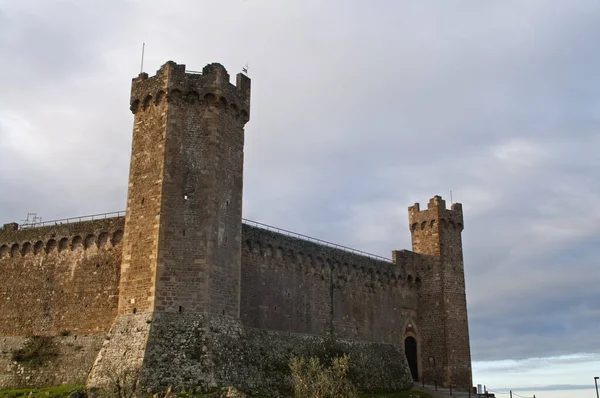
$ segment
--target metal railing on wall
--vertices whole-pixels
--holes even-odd
[[[253,226],[282,234],[284,235],[302,240],[308,241],[332,248],[337,249],[356,254],[387,262],[392,262],[392,260],[388,258],[370,253],[348,247],[302,234],[277,227],[251,220],[242,218],[243,222],[248,225]]]
[[[500,392],[489,389],[487,389],[487,391],[496,395],[502,395],[506,397],[513,398],[513,397],[522,398],[536,398],[535,394],[532,396],[523,396],[516,393],[511,390],[510,390],[506,392]]]
[[[451,385],[447,388],[439,386],[437,382],[430,384],[426,383],[424,377],[419,383],[415,383],[415,385],[419,385],[425,388],[436,391],[439,394],[456,397],[472,397],[483,398],[494,397],[498,398],[498,395],[507,397],[508,398],[536,398],[536,395],[530,396],[523,396],[516,393],[511,390],[503,392],[492,390],[484,386],[483,392],[481,393],[472,392],[471,389],[464,391],[458,391]]]
[[[98,214],[75,217],[60,219],[45,221],[40,221],[29,223],[20,224],[19,227],[20,229],[33,228],[37,228],[41,227],[73,223],[103,219],[111,218],[120,217],[125,215],[125,211],[119,211],[115,212],[101,213]]]
[[[290,237],[315,243],[328,247],[367,257],[374,259],[391,263],[393,261],[388,258],[349,247],[288,230],[248,219],[242,218],[243,223],[251,226],[285,235]],[[126,211],[112,212],[76,217],[20,224],[19,229],[34,228],[81,222],[125,216]]]

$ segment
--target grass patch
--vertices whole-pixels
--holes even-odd
[[[88,390],[83,386],[59,386],[57,387],[52,387],[33,389],[32,388],[26,389],[0,390],[0,398],[24,398],[29,397],[30,392],[32,398],[63,398],[84,397]],[[407,398],[411,395],[418,395],[422,398],[432,398],[429,394],[413,390],[394,393],[367,393],[359,394],[360,398]],[[207,394],[178,393],[173,393],[173,397],[182,398],[205,398]],[[253,396],[256,398],[269,398],[264,396]],[[81,391],[81,395],[76,394]]]
[[[29,397],[30,392],[32,398],[51,398],[58,397],[65,398],[69,397],[73,393],[80,391],[85,391],[85,387],[81,386],[60,386],[56,387],[52,387],[33,389],[29,388],[29,389],[0,390],[0,398],[12,398]]]
[[[360,394],[360,398],[373,398],[377,397],[398,398],[407,398],[411,395],[417,395],[421,398],[432,398],[430,394],[414,390],[408,390],[410,391],[405,391],[393,393],[366,393]]]

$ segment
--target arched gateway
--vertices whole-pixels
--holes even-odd
[[[417,342],[415,338],[411,336],[407,336],[404,341],[405,353],[406,357],[411,373],[412,377],[414,381],[418,381],[418,365]]]

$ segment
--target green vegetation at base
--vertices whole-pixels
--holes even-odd
[[[26,389],[0,390],[0,398],[23,398],[27,397],[38,398],[83,398],[92,396],[86,388],[82,386],[60,386],[58,387],[51,387],[35,389]],[[407,398],[411,395],[417,395],[421,398],[432,398],[429,394],[412,390],[403,392],[389,393],[378,393],[374,394],[368,393],[359,394],[360,398]],[[180,393],[172,394],[178,398],[206,398],[205,394]],[[105,396],[100,393],[95,396]],[[258,396],[254,398],[262,398]]]
[[[51,387],[32,389],[31,388],[25,389],[4,390],[0,390],[0,398],[17,398],[24,397],[41,398],[66,397],[76,398],[85,397],[88,391],[82,386],[59,386],[57,387]]]
[[[305,358],[292,358],[290,364],[292,387],[295,398],[330,397],[339,397],[358,398],[358,392],[356,388],[352,383],[349,377],[350,364],[348,355],[344,355],[332,359],[329,365],[324,365],[319,358],[315,357],[309,359]]]
[[[34,367],[40,366],[56,357],[58,354],[57,348],[52,339],[52,337],[46,336],[34,336],[26,341],[22,348],[15,350],[12,354],[12,358],[14,361],[24,365],[28,365]]]
[[[348,354],[335,353],[322,359],[318,357],[292,357],[289,363],[289,372],[291,384],[291,391],[277,391],[277,396],[286,396],[290,394],[295,398],[399,398],[411,398],[416,396],[420,398],[432,398],[429,394],[413,390],[391,393],[361,393],[352,381],[351,374],[350,358]],[[135,368],[131,369],[125,368],[113,372],[106,390],[88,389],[82,386],[66,386],[35,389],[0,390],[0,398],[102,398],[131,398],[144,396],[158,398],[198,398],[247,397],[243,393],[232,387],[228,387],[205,389],[191,389],[187,391],[201,391],[206,393],[176,392],[169,388],[151,396],[138,391],[140,370]],[[33,339],[18,352],[24,362],[46,357],[52,346],[37,339]],[[253,398],[269,398],[264,395],[254,395]]]
[[[407,398],[410,396],[418,396],[421,398],[433,398],[428,393],[412,390],[400,392],[392,393],[379,393],[373,394],[367,393],[359,394],[360,398],[373,398],[377,397],[396,398]]]

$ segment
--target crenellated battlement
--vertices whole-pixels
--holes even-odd
[[[144,112],[155,107],[159,107],[165,103],[186,104],[193,106],[213,108],[228,112],[232,117],[244,124],[248,122],[250,111],[250,103],[251,81],[247,76],[241,73],[237,75],[236,85],[231,84],[229,74],[221,64],[215,63],[206,65],[201,73],[197,72],[186,72],[186,65],[168,61],[158,70],[155,76],[149,77],[147,73],[142,73],[132,81],[130,108],[133,113]]]
[[[418,254],[413,253],[393,263],[338,249],[313,242],[288,236],[264,229],[244,224],[243,229],[244,242],[243,249],[245,256],[249,256],[263,259],[275,268],[279,268],[287,272],[298,272],[318,278],[325,279],[332,272],[338,284],[343,284],[352,280],[370,288],[379,288],[387,286],[405,289],[415,289],[420,287],[421,279],[414,264],[418,262]]]
[[[457,203],[452,204],[450,209],[446,209],[446,203],[441,196],[437,195],[430,199],[426,210],[420,210],[420,204],[416,203],[408,208],[409,212],[409,226],[412,233],[418,229],[434,228],[439,222],[439,227],[444,229],[448,228],[462,231],[464,227],[462,205],[463,204]]]
[[[6,224],[0,231],[0,260],[8,258],[24,257],[32,255],[49,255],[55,252],[60,253],[66,251],[87,250],[93,248],[103,249],[120,245],[123,235],[123,229],[124,217],[116,217],[111,219],[87,221],[77,223],[20,229],[16,223]]]

